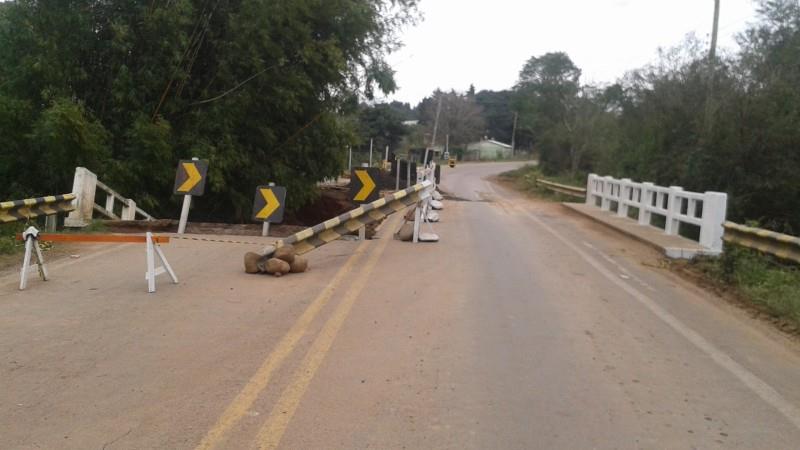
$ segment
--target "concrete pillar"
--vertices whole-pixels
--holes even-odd
[[[123,206],[121,216],[121,220],[135,220],[136,210],[136,203],[131,199],[127,199]]]
[[[651,222],[651,213],[648,209],[652,207],[652,201],[654,193],[653,188],[656,186],[650,182],[642,182],[641,200],[639,207],[639,216],[638,221],[639,225],[645,225],[649,226]]]
[[[628,214],[628,206],[626,202],[629,201],[631,194],[631,190],[632,180],[627,178],[621,180],[620,187],[618,207],[617,216],[621,218],[627,218]]]
[[[97,179],[97,175],[83,167],[77,167],[76,169],[72,193],[76,195],[76,200],[72,201],[76,209],[70,213],[65,222],[65,227],[84,227],[89,225],[92,220]]]
[[[670,186],[668,196],[665,232],[669,235],[678,235],[680,222],[677,218],[680,206],[680,199],[678,197],[683,190],[683,188],[678,186]]]
[[[716,192],[707,192],[704,194],[703,207],[702,222],[699,241],[702,246],[715,252],[722,252],[723,248],[724,223],[726,219],[727,199],[727,194]]]
[[[601,209],[604,211],[609,211],[611,204],[611,198],[613,190],[614,183],[614,178],[610,176],[603,177],[602,196],[602,200]]]
[[[589,174],[587,178],[586,195],[586,204],[592,206],[596,206],[595,199],[595,186],[596,180],[598,176],[595,174]]]

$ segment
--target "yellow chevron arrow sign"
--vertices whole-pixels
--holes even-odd
[[[355,169],[355,174],[361,183],[361,188],[355,195],[353,199],[357,202],[366,202],[376,188],[376,184],[368,170],[363,170]]]
[[[259,193],[260,192],[265,202],[265,206],[255,215],[257,219],[265,220],[271,216],[281,205],[280,203],[271,189],[267,188],[268,189],[259,189]]]
[[[174,188],[174,194],[181,195],[201,196],[204,192],[206,178],[208,167],[207,161],[199,160],[181,160],[178,165]]]
[[[194,163],[182,163],[182,166],[187,173],[188,177],[184,183],[177,190],[183,192],[188,192],[198,184],[202,179],[202,177],[196,167]]]
[[[286,193],[286,188],[281,186],[258,186],[256,190],[255,198],[253,206],[253,220],[274,223],[278,223],[283,221],[283,217]]]

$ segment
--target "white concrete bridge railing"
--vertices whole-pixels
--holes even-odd
[[[138,216],[145,220],[155,220],[152,216],[137,206],[134,200],[126,198],[98,180],[97,175],[83,167],[77,167],[76,169],[73,187],[73,193],[77,196],[74,201],[75,209],[65,220],[65,227],[84,227],[91,223],[94,211],[108,219],[115,220],[136,220]],[[105,203],[103,207],[95,203],[98,187],[105,196]],[[117,204],[121,205],[119,215],[115,212]]]
[[[726,218],[727,194],[716,192],[697,193],[686,191],[677,186],[665,187],[646,182],[642,183],[633,182],[629,179],[616,179],[610,176],[602,177],[591,173],[588,178],[586,201],[588,205],[596,206],[608,212],[615,208],[619,217],[630,218],[631,207],[638,210],[638,221],[640,225],[651,226],[654,213],[665,218],[664,232],[669,235],[678,235],[681,222],[699,227],[699,244],[705,248],[712,254],[722,253],[723,245],[724,225]]]

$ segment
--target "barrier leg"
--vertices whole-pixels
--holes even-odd
[[[413,243],[419,243],[419,237],[422,214],[421,208],[418,204],[415,209],[415,215],[413,235]]]
[[[49,275],[46,268],[41,250],[38,244],[38,239],[34,241],[33,247],[35,249],[39,274],[43,281],[48,281]]]
[[[29,236],[26,240],[25,249],[25,253],[23,261],[23,265],[21,271],[21,276],[19,289],[24,290],[27,285],[27,277],[28,271],[30,267],[30,261],[32,253],[32,247],[34,243],[34,238]]]
[[[147,271],[146,276],[148,284],[148,292],[153,294],[156,290],[155,281],[155,264],[154,245],[152,239],[152,235],[149,231],[146,235],[146,259]]]
[[[159,244],[154,244],[154,248],[160,260],[162,265],[166,270],[166,271],[170,276],[174,284],[178,284],[179,281],[175,273],[168,262]]]

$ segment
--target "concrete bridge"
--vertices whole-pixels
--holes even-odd
[[[661,268],[661,254],[554,204],[528,199],[494,182],[492,176],[519,165],[513,162],[444,167],[442,190],[452,195],[436,228],[439,244],[414,245],[390,239],[400,217],[392,215],[374,241],[337,241],[310,253],[311,272],[280,278],[244,274],[241,257],[271,240],[251,237],[233,243],[175,240],[164,250],[180,277],[178,286],[162,282],[153,296],[143,289],[144,254],[140,244],[83,247],[51,263],[51,282],[30,281],[27,291],[17,291],[18,273],[9,269],[0,275],[0,447],[9,449],[382,448],[797,448],[800,437],[800,356],[797,345],[718,298]]]

